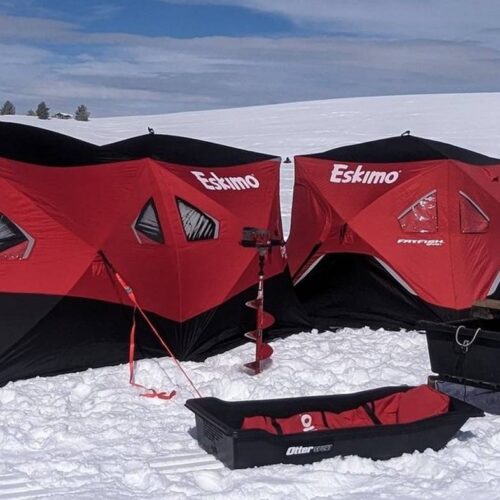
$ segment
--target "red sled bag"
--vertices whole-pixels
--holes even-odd
[[[436,415],[442,414],[447,412],[449,408],[450,399],[448,395],[442,393],[426,385],[422,385],[414,388],[406,392],[401,394],[401,398],[398,413],[398,423],[408,423],[413,422]]]
[[[328,426],[324,416],[324,412],[316,411],[305,413],[303,413],[286,418],[278,418],[274,419],[282,434],[288,434],[324,430],[328,429]]]
[[[319,411],[315,412],[302,413],[284,418],[273,418],[265,416],[259,416],[245,417],[242,425],[242,429],[260,429],[273,434],[291,434],[311,431],[324,430],[329,428],[324,419],[324,413]]]
[[[445,413],[449,410],[449,397],[425,385],[422,385],[404,392],[399,392],[372,402],[367,403],[355,409],[346,411],[340,413],[315,411],[298,414],[283,418],[274,418],[267,416],[259,416],[245,417],[241,428],[245,430],[252,429],[260,429],[272,434],[292,434],[306,432],[311,432],[332,429],[350,428],[377,425],[388,425],[402,423],[409,423]]]

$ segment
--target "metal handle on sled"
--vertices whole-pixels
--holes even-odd
[[[461,348],[464,353],[467,353],[469,348],[474,342],[475,341],[477,336],[481,330],[481,328],[477,328],[471,340],[465,339],[461,342],[459,338],[459,333],[461,329],[465,328],[464,324],[459,326],[457,327],[455,335],[455,340],[456,342]]]

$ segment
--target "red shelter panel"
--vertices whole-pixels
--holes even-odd
[[[133,308],[122,288],[117,284],[110,267],[117,271],[134,290],[136,298],[180,359],[200,359],[242,342],[244,333],[254,327],[254,313],[244,305],[256,295],[257,273],[257,251],[239,245],[243,227],[250,226],[268,229],[275,240],[283,240],[279,207],[279,160],[266,155],[180,137],[148,135],[100,147],[33,127],[0,123],[0,312],[4,321],[0,341],[0,381],[42,374],[50,374],[126,361]],[[302,329],[308,325],[294,294],[284,254],[278,246],[268,254],[266,264],[267,310],[276,317],[275,332]],[[156,356],[165,354],[141,321],[138,322],[138,356]]]
[[[292,273],[299,296],[311,315],[323,326],[350,324],[368,324],[386,326],[411,326],[419,319],[445,319],[462,316],[476,300],[496,293],[500,264],[499,220],[500,216],[500,160],[435,141],[408,136],[404,136],[346,147],[295,159],[296,175],[291,230],[287,248]]]

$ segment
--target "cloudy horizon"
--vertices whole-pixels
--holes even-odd
[[[94,116],[153,114],[345,97],[433,93],[499,92],[500,29],[496,27],[500,4],[493,0],[379,0],[375,3],[371,0],[157,0],[89,0],[84,4],[75,0],[0,0],[0,104],[9,99],[21,115],[44,100],[52,111],[73,112],[79,104],[85,104]]]

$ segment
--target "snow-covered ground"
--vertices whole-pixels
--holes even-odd
[[[170,359],[139,361],[137,378],[140,382],[167,390],[176,388],[179,394],[170,402],[142,398],[128,383],[128,367],[124,365],[49,378],[41,378],[11,383],[0,389],[0,499],[28,498],[85,499],[244,498],[248,499],[313,498],[365,499],[380,498],[444,498],[485,499],[500,498],[500,416],[470,420],[444,450],[413,454],[378,462],[356,457],[336,458],[305,466],[280,465],[236,471],[228,470],[213,457],[200,450],[190,432],[194,426],[194,416],[182,405],[191,395],[189,387]],[[100,144],[144,133],[149,125],[159,133],[189,136],[283,156],[314,151],[399,134],[410,128],[412,134],[452,143],[500,158],[500,94],[469,94],[347,99],[156,116],[95,119],[87,123],[57,120],[43,121],[26,117],[4,117],[0,119],[42,126]],[[199,363],[183,364],[203,395],[232,400],[342,393],[389,385],[424,383],[430,370],[424,337],[414,332],[373,331],[368,328],[320,334],[307,332],[274,342],[274,362],[270,369],[253,378],[241,372],[241,365],[252,358],[253,345],[246,345]],[[282,201],[285,225],[289,224],[293,175],[292,166],[283,166]]]

